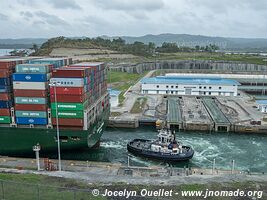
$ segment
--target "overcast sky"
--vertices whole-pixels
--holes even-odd
[[[86,36],[93,37],[101,35],[117,36],[122,35],[135,36],[139,36],[147,34],[174,33],[198,34],[212,36],[248,37],[267,38],[267,0],[10,0],[12,1],[1,0],[0,5],[0,38],[52,37],[61,35],[66,36]]]

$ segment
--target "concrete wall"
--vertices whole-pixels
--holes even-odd
[[[263,65],[251,64],[237,62],[225,61],[219,61],[199,60],[179,60],[175,61],[165,61],[149,62],[134,64],[125,64],[111,65],[110,68],[111,70],[132,73],[142,73],[146,71],[158,69],[169,69],[178,70],[186,72],[190,71],[191,72],[207,72],[211,73],[215,72],[230,73],[244,73],[262,74],[263,71],[267,72],[267,66]]]

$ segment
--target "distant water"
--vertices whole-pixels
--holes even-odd
[[[193,159],[188,162],[179,163],[174,166],[178,167],[182,167],[186,166],[206,168],[212,168],[212,163],[213,159],[216,159],[216,168],[221,169],[231,169],[231,164],[232,160],[235,160],[236,168],[240,170],[247,170],[261,172],[267,172],[267,134],[255,134],[213,133],[189,132],[179,132],[177,135],[177,139],[182,141],[183,144],[191,146],[194,148],[195,152]],[[101,161],[106,162],[127,164],[128,153],[126,146],[129,141],[135,138],[140,138],[155,139],[157,135],[156,129],[145,127],[147,128],[131,129],[107,129],[104,133],[101,139],[101,145],[99,149],[91,150],[81,150],[73,152],[63,152],[62,155],[63,159]],[[166,163],[144,159],[136,156],[131,156],[131,165],[140,166],[160,165],[164,166]],[[45,155],[51,158],[56,158],[56,151],[54,155]]]
[[[0,49],[0,56],[9,55],[9,52],[13,51],[15,49]]]

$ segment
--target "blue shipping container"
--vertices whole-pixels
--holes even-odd
[[[0,85],[3,86],[7,86],[11,85],[11,79],[9,78],[0,78]]]
[[[9,86],[4,86],[0,85],[0,93],[10,93],[11,91],[11,87]]]
[[[47,79],[47,75],[45,74],[26,74],[18,73],[14,73],[13,76],[13,81],[28,82],[45,82],[49,81]]]
[[[0,108],[8,108],[12,107],[12,103],[13,104],[11,100],[9,101],[0,101]]]
[[[22,124],[26,125],[30,124],[37,125],[47,125],[48,123],[48,122],[47,118],[38,118],[22,117],[16,117],[16,123],[18,124]]]

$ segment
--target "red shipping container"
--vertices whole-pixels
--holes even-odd
[[[0,109],[0,116],[10,116],[10,110],[8,109]]]
[[[55,78],[82,78],[86,77],[86,70],[84,69],[73,69],[65,67],[66,68],[54,69],[52,72],[52,77]]]
[[[87,98],[87,93],[86,93],[82,95],[57,95],[57,100],[58,102],[67,103],[83,103]],[[55,102],[55,95],[51,95],[50,98],[51,102]]]
[[[71,69],[80,70],[78,69],[82,70],[86,70],[86,76],[89,77],[91,73],[92,69],[91,67],[85,66],[67,66],[68,69]]]
[[[16,67],[16,62],[14,61],[0,61],[0,69],[9,69],[7,70],[11,69],[14,69],[15,65]]]
[[[83,127],[83,119],[67,119],[59,118],[58,121],[59,125],[62,126],[74,126]],[[56,125],[56,118],[52,118],[52,124],[55,125]]]
[[[84,88],[85,87],[56,87],[56,93],[59,95],[81,95],[85,93]],[[55,94],[55,87],[50,87],[50,93],[51,95]]]
[[[6,101],[11,100],[12,97],[11,96],[9,93],[0,93],[0,101]]]
[[[37,104],[15,104],[15,109],[17,110],[32,111],[47,111],[47,105]]]
[[[0,69],[0,78],[5,78],[10,77],[12,72],[11,72],[8,70]]]
[[[16,89],[12,92],[14,92],[14,96],[19,97],[47,97],[47,90],[28,90]]]

